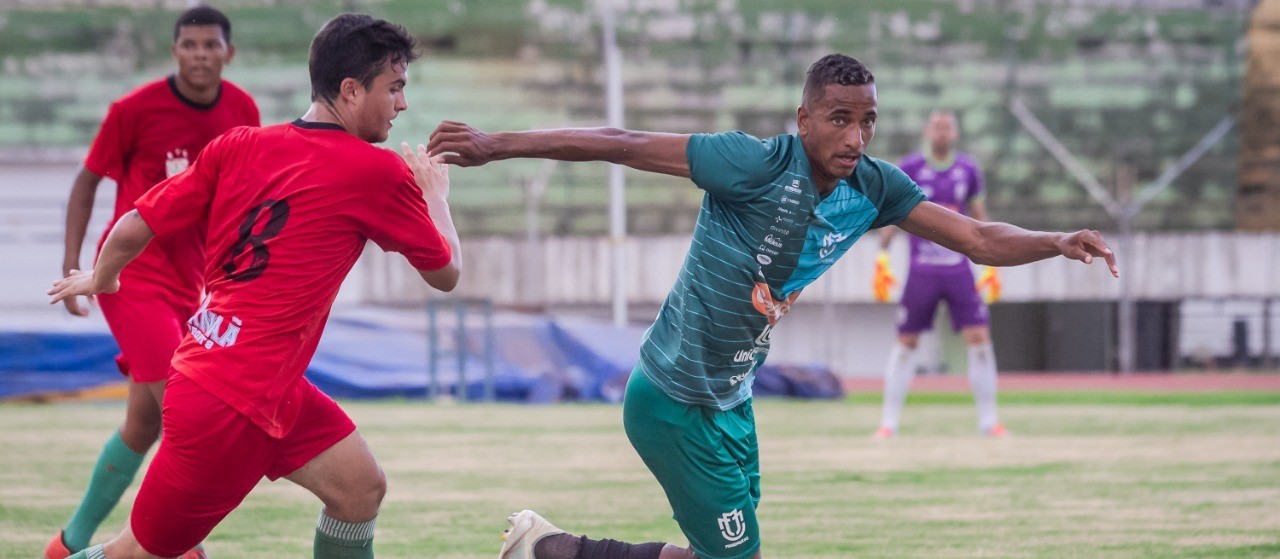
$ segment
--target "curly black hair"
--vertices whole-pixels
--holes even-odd
[[[840,54],[828,54],[811,65],[807,72],[807,77],[804,85],[803,96],[805,103],[812,103],[821,99],[826,86],[834,84],[850,86],[874,84],[874,76],[866,66],[854,58]]]

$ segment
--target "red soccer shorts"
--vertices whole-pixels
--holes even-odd
[[[133,293],[126,295],[118,293],[98,295],[98,301],[111,332],[121,349],[121,353],[116,358],[120,371],[135,382],[144,383],[163,381],[168,377],[171,360],[185,332],[185,323],[195,311],[194,301],[188,306],[170,305],[161,298]]]
[[[274,480],[290,474],[324,451],[353,433],[356,426],[334,401],[308,382],[302,393],[304,404],[294,428],[282,439],[274,439],[248,419],[176,370],[169,378],[163,404],[164,436],[137,495],[131,515],[131,528],[139,544],[148,552],[161,557],[177,557],[201,542],[224,517],[240,504],[262,477]]]

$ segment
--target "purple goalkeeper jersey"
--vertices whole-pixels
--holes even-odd
[[[932,165],[922,153],[917,152],[906,156],[900,163],[899,168],[916,182],[931,202],[962,214],[967,214],[969,202],[983,193],[984,185],[981,170],[975,161],[966,154],[957,152],[948,167],[941,169]],[[922,238],[912,235],[910,239],[911,257],[909,269],[927,271],[949,271],[968,267],[969,261],[965,256]]]

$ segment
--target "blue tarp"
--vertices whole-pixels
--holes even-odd
[[[436,358],[436,379],[443,391],[458,396],[460,385],[469,400],[483,395],[487,370],[491,367],[494,393],[498,400],[536,403],[569,400],[620,402],[627,378],[638,359],[643,327],[616,328],[599,320],[537,316],[505,321],[493,328],[492,340],[487,340],[478,326],[465,330],[464,351],[454,351],[456,331],[450,329]],[[345,398],[424,397],[430,388],[428,336],[421,327],[394,326],[382,321],[335,317],[330,320],[306,376],[330,396]],[[0,332],[0,398],[80,389],[121,380],[113,359],[118,350],[109,333],[103,332]],[[813,367],[765,366],[757,374],[755,394],[826,398],[843,396],[838,380],[828,370]],[[466,371],[460,380],[458,369]]]
[[[62,332],[0,332],[0,398],[47,392],[60,392],[77,390],[123,380],[114,360],[119,348],[107,332],[66,333]]]

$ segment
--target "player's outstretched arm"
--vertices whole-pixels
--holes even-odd
[[[493,161],[515,158],[535,158],[565,161],[604,161],[623,165],[639,170],[689,178],[690,171],[685,150],[689,139],[689,135],[679,134],[635,131],[612,128],[572,128],[509,132],[484,133],[460,122],[444,121],[432,133],[427,150],[433,155],[444,155],[446,163],[467,167],[483,165]]]
[[[146,224],[137,211],[133,210],[121,217],[110,232],[99,255],[97,267],[90,271],[70,270],[68,276],[54,283],[54,287],[47,294],[51,296],[50,304],[79,296],[92,297],[100,293],[113,293],[119,290],[119,276],[124,267],[141,253],[154,236],[152,229]]]
[[[451,261],[444,268],[429,271],[419,270],[420,275],[431,287],[448,292],[455,288],[460,278],[461,264],[461,253],[459,237],[452,219],[447,200],[450,187],[448,167],[440,156],[432,157],[428,155],[426,147],[420,144],[415,151],[406,143],[402,142],[401,146],[404,159],[414,174],[415,181],[422,190],[428,209],[428,213],[436,227],[449,246],[451,253]]]
[[[73,183],[68,199],[64,240],[64,259],[61,272],[65,278],[80,268],[80,255],[92,212],[97,188],[103,178],[86,168],[81,168]],[[64,305],[69,313],[76,316],[87,316],[87,309],[82,309],[74,296],[63,300]]]
[[[1114,254],[1097,231],[1085,230],[1069,233],[1030,231],[1006,223],[994,222],[981,222],[926,201],[919,204],[898,226],[907,232],[927,239],[964,254],[976,263],[994,266],[1014,266],[1058,256],[1091,263],[1094,257],[1103,257],[1113,275],[1118,277],[1119,273]]]

